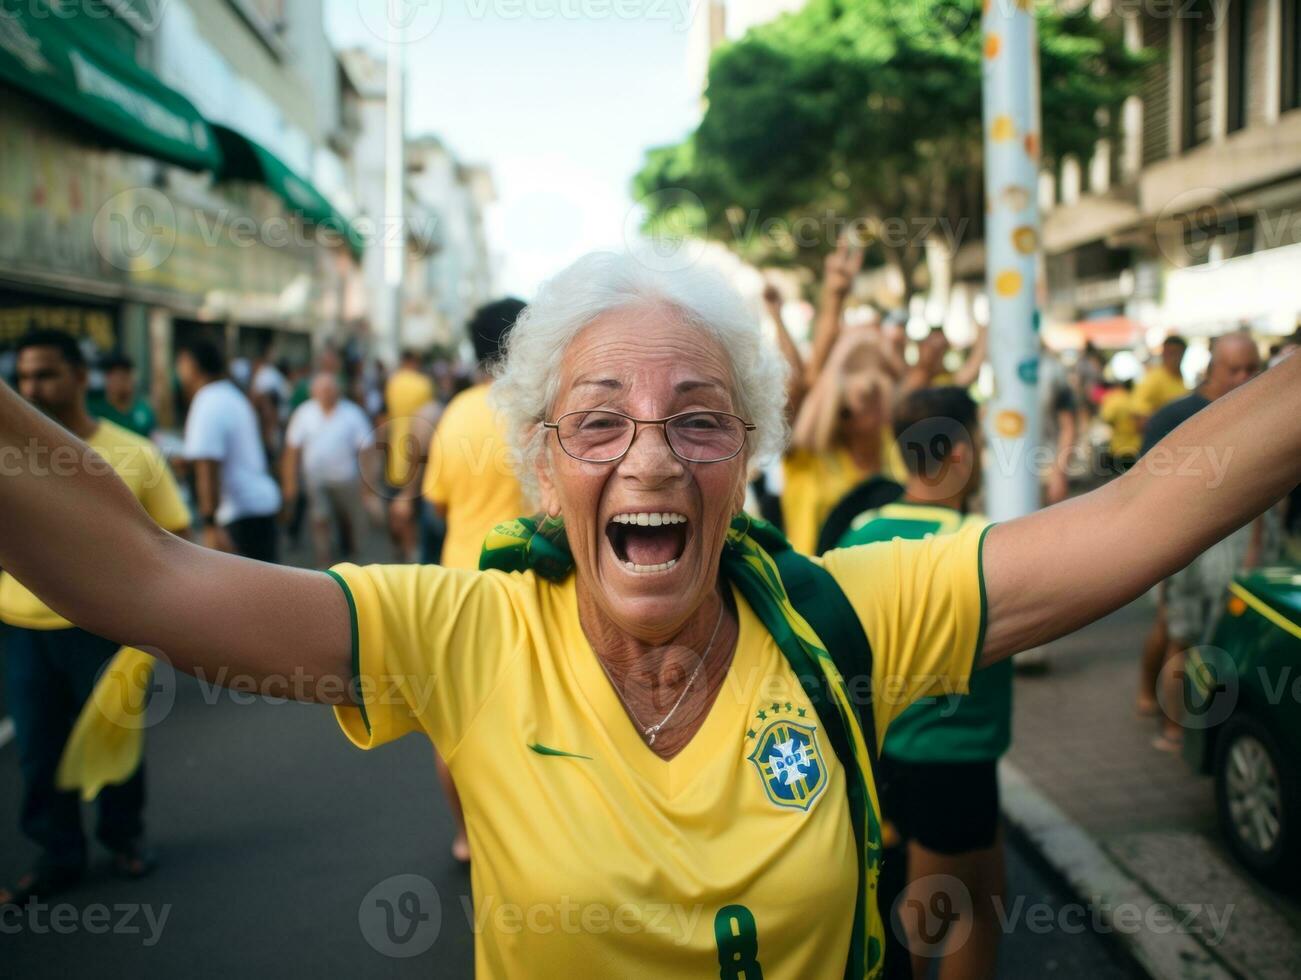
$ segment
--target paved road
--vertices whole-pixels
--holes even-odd
[[[448,858],[449,824],[435,788],[427,743],[414,736],[366,755],[341,738],[328,711],[308,705],[237,704],[231,695],[182,677],[176,684],[175,706],[148,734],[150,832],[164,864],[155,876],[142,882],[119,882],[107,876],[101,852],[88,882],[58,908],[27,919],[6,918],[0,936],[0,976],[211,976],[254,978],[390,977],[471,977],[472,943],[468,877]],[[1054,922],[1065,898],[1017,849],[1012,850],[1010,911],[1022,895],[1022,910],[1006,941],[1003,977],[1099,977],[1131,975],[1097,936],[1030,929],[1024,911],[1033,905],[1051,909]],[[0,876],[10,881],[33,855],[16,833],[18,780],[13,744],[0,751]],[[437,892],[440,922],[422,922],[406,946],[390,942],[383,919],[384,901],[398,913],[392,923],[400,936],[408,920],[403,895],[426,887],[404,875],[424,877]],[[407,951],[427,947],[411,959],[389,956],[383,950]],[[374,918],[358,919],[363,908]]]

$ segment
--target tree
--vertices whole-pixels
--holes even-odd
[[[818,266],[848,222],[860,221],[859,234],[870,243],[869,261],[894,265],[911,291],[929,239],[946,238],[953,248],[964,238],[978,237],[983,223],[980,0],[813,0],[803,9],[760,26],[714,52],[709,71],[706,111],[698,128],[681,143],[649,150],[633,189],[647,207],[647,232],[687,232],[721,241],[752,263]],[[1124,99],[1135,91],[1147,57],[1127,52],[1117,29],[1082,12],[1068,14],[1041,4],[1038,14],[1043,129],[1040,148],[1049,164],[1070,154],[1087,159],[1099,138],[1115,133]]]

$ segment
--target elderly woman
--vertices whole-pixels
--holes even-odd
[[[874,651],[875,732],[862,732],[820,639],[789,602],[770,555],[739,518],[749,458],[780,449],[783,387],[780,363],[733,292],[697,270],[661,275],[624,256],[585,257],[546,286],[513,334],[499,395],[545,517],[500,528],[485,545],[486,573],[417,566],[291,570],[205,550],[158,530],[112,474],[21,465],[85,447],[6,390],[0,391],[1,563],[74,622],[99,634],[158,649],[183,670],[224,666],[298,699],[332,702],[348,738],[368,749],[418,729],[430,734],[461,787],[471,839],[475,897],[524,909],[522,923],[494,915],[475,940],[479,975],[844,977],[880,974],[884,934],[874,899],[879,827],[865,744],[914,698],[944,688],[964,690],[971,670],[1080,627],[1133,598],[1290,490],[1301,474],[1301,358],[1292,358],[1181,426],[1164,445],[1178,465],[1142,465],[1092,495],[988,530],[834,551],[821,560]]]

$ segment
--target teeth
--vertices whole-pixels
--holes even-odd
[[[672,559],[666,562],[650,565],[640,565],[630,561],[623,562],[625,569],[634,573],[647,573],[667,570],[676,565],[678,559]]]
[[[618,514],[611,518],[612,522],[631,525],[646,526],[657,526],[687,523],[687,517],[682,514],[670,512],[638,512]]]

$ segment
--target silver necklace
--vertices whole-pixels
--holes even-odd
[[[601,669],[616,692],[622,704],[647,741],[647,746],[653,746],[657,736],[664,726],[669,722],[691,688],[708,658],[719,631],[726,605],[720,601],[720,612],[713,631],[704,653],[677,699],[664,717],[657,723],[647,727],[637,717],[619,686],[615,683],[599,654],[596,656]]]

